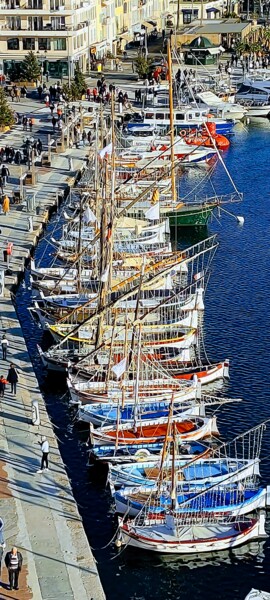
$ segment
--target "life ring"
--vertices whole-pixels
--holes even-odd
[[[135,452],[135,457],[136,457],[138,461],[144,460],[146,458],[150,455],[150,453],[148,449],[140,449]]]
[[[185,130],[181,130],[180,132],[180,136],[183,138],[184,137],[186,137],[186,131]]]

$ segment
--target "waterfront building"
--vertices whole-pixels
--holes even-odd
[[[85,72],[90,71],[92,59],[98,59],[111,53],[115,55],[118,47],[123,47],[130,41],[136,41],[143,44],[144,36],[148,37],[156,30],[166,29],[171,9],[170,0],[0,0],[0,74],[7,74],[13,65],[20,65],[26,55],[30,50],[34,51],[42,67],[43,74],[47,73],[52,77],[73,77],[76,64]],[[218,4],[224,0],[208,0],[207,4]]]
[[[91,56],[91,49],[96,45],[106,47],[106,39],[112,39],[114,35],[114,15],[110,16],[114,4],[113,0],[104,1],[96,0],[3,0],[0,4],[0,73],[7,73],[12,64],[16,63],[20,64],[29,50],[34,51],[42,66],[43,72],[49,72],[50,76],[60,77],[69,75],[73,77],[75,65],[77,62],[85,73],[88,69]]]

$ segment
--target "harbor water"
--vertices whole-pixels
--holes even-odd
[[[245,218],[244,226],[239,226],[235,218],[223,213],[209,224],[208,232],[217,232],[220,244],[212,265],[212,271],[206,294],[205,327],[205,344],[209,358],[214,360],[230,358],[230,379],[223,389],[225,396],[243,398],[243,402],[224,405],[217,412],[219,429],[224,440],[228,440],[270,417],[270,388],[269,351],[270,330],[269,309],[270,247],[270,122],[258,119],[247,126],[237,125],[230,149],[223,158],[238,189],[244,193],[244,203],[229,205],[228,210]],[[242,600],[252,587],[270,592],[270,537],[263,545],[253,544],[236,552],[221,555],[185,558],[147,554],[129,549],[118,551],[111,541],[117,528],[117,523],[109,491],[106,487],[106,475],[93,467],[87,468],[87,431],[80,428],[74,423],[74,415],[69,408],[64,384],[57,375],[46,378],[37,355],[36,343],[46,344],[48,340],[42,337],[42,331],[32,319],[27,309],[31,303],[29,272],[27,272],[25,282],[21,284],[16,297],[16,305],[31,356],[59,442],[61,451],[90,543],[97,561],[102,583],[108,600],[164,600],[168,599],[195,600]],[[270,483],[270,422],[264,437],[261,469],[263,484]],[[42,267],[50,264],[52,248],[46,242],[57,221],[54,217],[36,251],[37,263],[42,256]],[[221,165],[216,165],[212,178],[212,185],[219,191],[231,191],[231,185]],[[192,185],[196,186],[204,171],[193,169],[184,174],[181,183],[184,191]],[[204,230],[181,236],[177,243],[185,245],[194,243],[207,234]],[[214,194],[208,182],[209,195]]]

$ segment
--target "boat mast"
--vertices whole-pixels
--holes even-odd
[[[170,120],[170,134],[171,156],[171,177],[172,197],[172,201],[175,202],[177,201],[176,187],[175,174],[175,167],[174,144],[174,117],[173,94],[173,86],[172,69],[171,50],[171,46],[170,41],[168,38],[167,47],[168,70],[169,82],[169,98]]]
[[[79,222],[78,243],[78,292],[81,292],[82,274],[82,251],[81,253],[82,247],[82,241],[81,239],[82,231],[83,207],[82,194],[80,197],[80,209]]]
[[[141,336],[142,332],[141,329],[141,325],[139,326],[138,347],[137,353],[136,370],[135,391],[134,412],[134,420],[133,429],[135,433],[137,430],[138,407],[139,397],[139,384],[140,366],[141,344]]]
[[[176,500],[176,477],[175,468],[176,448],[176,424],[174,421],[173,426],[173,436],[172,457],[172,471],[171,492],[171,508],[172,512],[175,508]]]

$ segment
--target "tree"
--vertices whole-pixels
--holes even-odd
[[[68,101],[73,100],[73,101],[77,100],[81,100],[86,91],[87,86],[86,83],[85,78],[78,65],[77,67],[76,65],[74,77],[70,85],[65,83],[63,86],[63,93],[65,97]]]
[[[134,66],[135,70],[138,74],[139,78],[143,78],[148,73],[150,65],[151,65],[151,59],[148,59],[143,56],[138,55],[136,59],[134,61]]]
[[[11,126],[13,125],[15,121],[13,112],[8,102],[3,89],[4,88],[0,87],[0,127]]]
[[[33,51],[29,51],[29,52],[26,56],[22,64],[22,77],[27,81],[32,82],[37,80],[40,75],[41,69],[40,65]]]
[[[77,89],[78,92],[78,96],[81,100],[81,96],[86,93],[86,83],[85,78],[83,74],[78,65],[77,64],[75,68],[74,79],[74,83]]]

